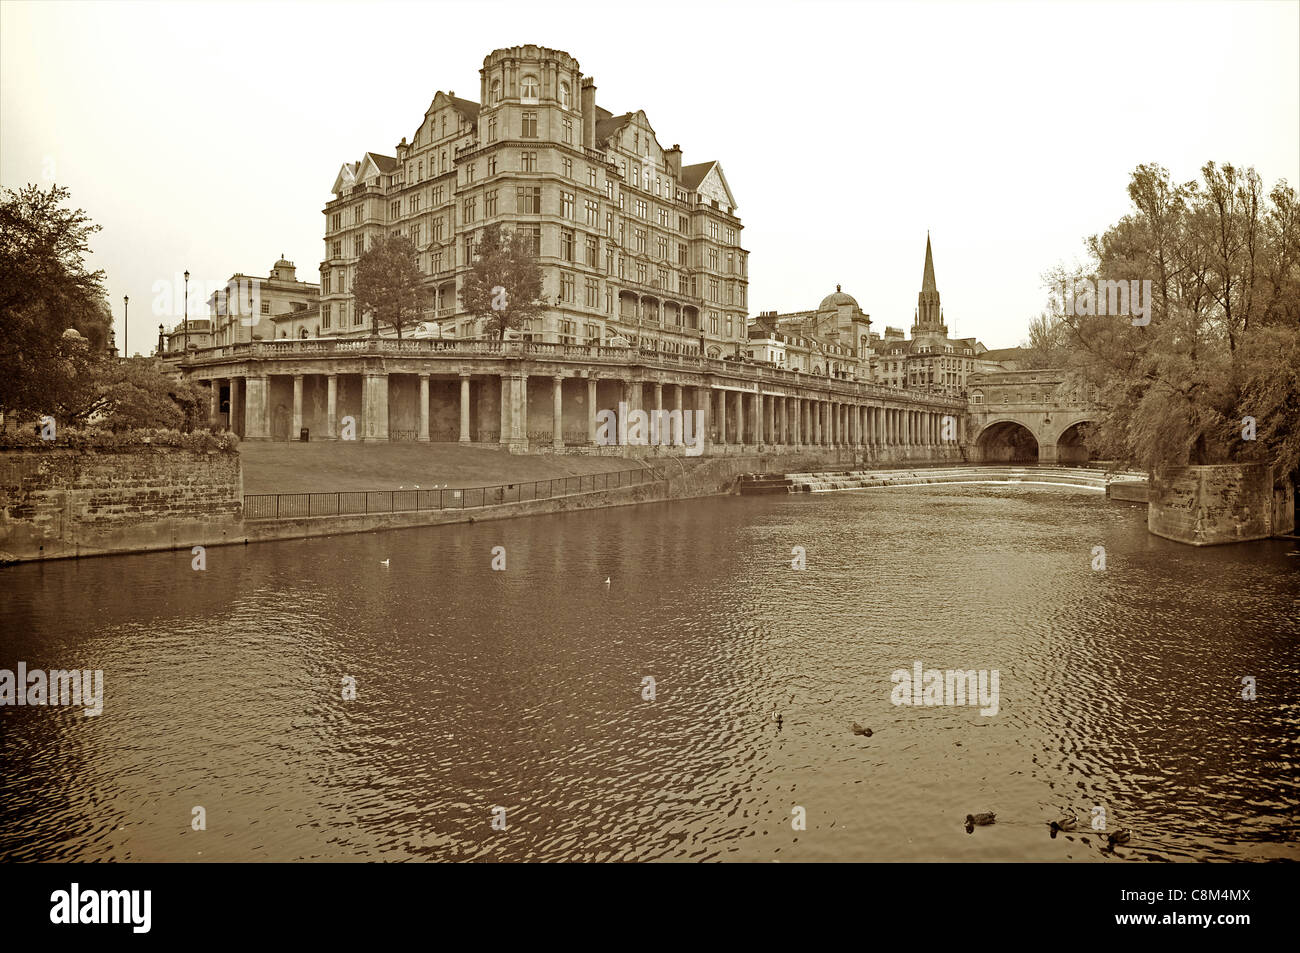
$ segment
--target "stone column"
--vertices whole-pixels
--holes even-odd
[[[386,373],[366,373],[363,379],[362,401],[363,431],[362,439],[366,442],[381,442],[389,440],[388,397],[388,378]]]
[[[654,408],[657,412],[663,409],[663,385],[661,381],[654,382]]]
[[[338,378],[337,374],[328,374],[327,379],[327,398],[326,435],[327,439],[337,439],[338,435],[337,404],[337,390]]]
[[[430,439],[429,403],[430,393],[430,376],[426,374],[419,374],[419,425],[418,440],[427,443]]]
[[[724,446],[727,442],[726,429],[727,421],[726,390],[719,390],[717,393],[719,406],[718,423],[718,443]]]
[[[217,426],[220,413],[220,400],[221,378],[214,378],[209,381],[209,425],[213,427]]]
[[[766,420],[766,410],[762,394],[759,390],[754,396],[754,441],[756,445],[764,445],[767,431],[765,426]]]
[[[462,371],[459,376],[460,380],[460,394],[459,407],[460,413],[458,443],[470,443],[470,375]]]
[[[710,393],[709,388],[702,386],[697,386],[695,395],[696,411],[696,432],[700,435],[698,438],[702,452],[707,453],[711,447],[709,414],[710,408]]]
[[[746,437],[744,399],[745,395],[743,392],[736,392],[736,433],[738,445],[744,446]]]
[[[239,406],[239,402],[241,378],[231,376],[229,384],[229,424],[230,430],[242,438],[246,432],[244,413]]]
[[[593,447],[596,443],[596,434],[597,424],[596,420],[597,410],[596,406],[597,398],[597,379],[593,377],[587,377],[587,444]]]
[[[563,402],[562,395],[563,375],[554,375],[553,380],[553,447],[560,450],[565,446],[563,432]]]
[[[819,447],[823,446],[823,403],[819,400],[814,400],[812,406],[814,445]]]
[[[508,446],[510,442],[513,424],[513,403],[514,397],[513,378],[506,373],[501,373],[500,378],[500,430],[499,443],[504,446]]]
[[[245,440],[271,440],[270,431],[269,406],[269,378],[265,376],[248,376],[245,382],[246,389],[245,398]]]
[[[293,404],[289,440],[294,441],[299,439],[302,426],[303,388],[303,376],[296,373],[293,377]]]

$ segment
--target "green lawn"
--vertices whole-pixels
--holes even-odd
[[[365,443],[344,441],[311,443],[247,442],[240,444],[245,494],[356,490],[424,489],[445,485],[454,488],[521,482],[636,468],[635,460],[617,457],[554,455],[512,455],[503,450],[472,448],[449,443]]]

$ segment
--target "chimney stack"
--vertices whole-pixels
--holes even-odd
[[[679,144],[674,144],[671,149],[665,151],[665,158],[668,168],[670,174],[674,180],[680,179],[681,169],[681,148]]]
[[[596,87],[592,78],[587,77],[582,80],[581,91],[581,104],[583,128],[583,143],[586,148],[595,149],[596,108],[595,99]]]

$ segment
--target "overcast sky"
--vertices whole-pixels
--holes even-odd
[[[1082,258],[1084,239],[1128,212],[1126,180],[1137,163],[1159,161],[1179,180],[1192,179],[1206,160],[1256,166],[1269,188],[1280,178],[1300,184],[1300,19],[1297,2],[1136,3],[670,3],[581,5],[560,3],[26,3],[0,2],[0,185],[59,182],[104,230],[94,237],[92,266],[105,269],[121,347],[122,295],[131,295],[130,350],[148,353],[161,320],[171,325],[181,313],[155,314],[153,285],[189,269],[192,284],[223,281],[236,271],[264,276],[282,252],[312,281],[323,253],[323,208],[340,165],[410,137],[438,88],[477,100],[482,58],[495,48],[531,43],[566,50],[596,80],[599,104],[615,113],[644,108],[663,145],[682,144],[684,164],[720,159],[736,198],[751,259],[750,310],[809,310],[840,282],[872,317],[874,330],[912,324],[928,228],[949,332],[997,347],[1017,345],[1047,296],[1040,276],[1054,264]]]

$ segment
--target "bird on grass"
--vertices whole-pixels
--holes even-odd
[[[865,728],[857,723],[855,721],[852,725],[852,730],[855,735],[860,735],[868,737],[872,736],[873,732],[871,728]]]
[[[1112,849],[1118,844],[1128,844],[1131,838],[1131,830],[1127,828],[1122,828],[1111,832],[1108,836],[1108,847]]]
[[[994,824],[996,816],[994,812],[985,812],[987,813],[971,814],[966,815],[965,823],[968,828],[975,826],[985,826]]]

